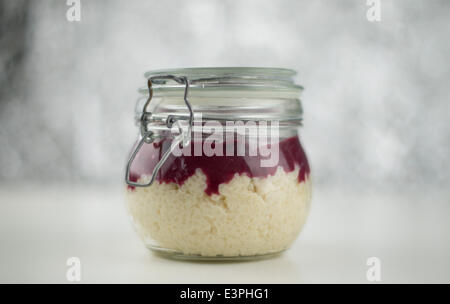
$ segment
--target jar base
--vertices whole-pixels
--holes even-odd
[[[275,252],[271,252],[262,254],[250,255],[226,256],[216,255],[218,256],[206,256],[194,254],[185,254],[181,252],[177,251],[156,246],[147,246],[148,249],[155,254],[162,257],[175,260],[193,261],[214,262],[230,262],[249,261],[267,259],[274,258],[280,256],[285,250]]]

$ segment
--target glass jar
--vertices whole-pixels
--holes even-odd
[[[302,109],[299,97],[302,88],[294,83],[295,72],[287,69],[269,68],[191,68],[153,71],[144,74],[148,81],[146,88],[140,88],[141,98],[137,101],[136,113],[139,137],[131,152],[126,169],[126,194],[127,208],[137,232],[148,248],[172,257],[190,259],[244,259],[262,257],[279,253],[288,248],[296,238],[304,225],[309,211],[311,192],[310,168],[299,138],[299,129],[302,119]]]

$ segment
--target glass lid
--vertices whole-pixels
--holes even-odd
[[[185,77],[189,80],[188,98],[195,113],[201,113],[207,119],[228,120],[232,119],[243,120],[265,120],[292,121],[301,122],[303,111],[299,96],[303,88],[293,82],[297,73],[293,70],[282,68],[241,67],[212,67],[210,68],[189,68],[156,70],[147,72],[143,75],[147,78],[152,78],[153,100],[146,109],[155,116],[166,117],[172,115],[184,115],[188,114],[183,94],[187,86],[182,82],[173,81],[173,77],[181,78]],[[141,96],[136,109],[137,117],[141,116],[149,95],[148,86],[140,89]]]
[[[289,91],[298,93],[304,88],[294,83],[294,78],[297,73],[293,70],[282,68],[244,67],[210,67],[206,68],[192,68],[170,69],[147,71],[144,75],[147,79],[154,76],[172,75],[179,77],[186,76],[190,82],[190,87],[194,90],[200,88],[204,90],[266,90]],[[184,86],[179,84],[165,81],[159,81],[154,83],[154,90],[174,90],[183,89]],[[145,92],[148,88],[144,87],[139,90]]]

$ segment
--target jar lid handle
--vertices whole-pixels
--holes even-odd
[[[142,114],[140,120],[140,125],[141,139],[131,154],[127,163],[125,180],[128,185],[136,187],[146,187],[151,185],[154,181],[158,172],[169,156],[172,153],[176,146],[181,145],[181,147],[187,146],[190,142],[191,138],[191,133],[194,121],[194,113],[191,105],[188,99],[189,87],[190,82],[186,76],[179,77],[172,75],[162,75],[160,76],[153,76],[148,79],[148,83],[149,97],[144,105]],[[186,133],[182,132],[174,138],[170,148],[163,155],[153,170],[150,181],[144,184],[137,183],[130,180],[130,168],[139,150],[140,150],[144,143],[150,144],[158,137],[154,132],[148,129],[148,122],[152,116],[152,112],[147,112],[146,110],[152,99],[153,95],[153,88],[152,83],[156,80],[172,80],[185,85],[184,96],[184,101],[189,111],[189,121],[188,128]],[[173,117],[168,116],[165,124],[170,128],[174,122]]]

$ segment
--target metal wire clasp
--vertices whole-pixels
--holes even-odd
[[[189,144],[191,137],[191,133],[194,121],[194,113],[191,105],[188,99],[189,87],[190,83],[187,77],[179,77],[172,75],[162,75],[160,76],[153,76],[148,79],[148,83],[149,97],[144,105],[142,114],[140,118],[140,130],[141,138],[137,145],[131,154],[127,163],[125,180],[128,185],[136,187],[146,187],[151,185],[154,181],[158,172],[173,150],[179,145],[183,147]],[[173,139],[171,146],[163,155],[153,170],[150,181],[144,184],[137,183],[130,180],[130,168],[139,150],[140,150],[144,143],[148,144],[153,143],[156,138],[161,137],[150,129],[149,124],[152,120],[152,113],[147,111],[147,108],[151,101],[153,96],[153,82],[156,80],[172,80],[180,84],[185,84],[184,97],[184,101],[189,111],[189,122],[187,132],[184,132],[180,127],[180,134]],[[176,116],[168,116],[165,121],[166,126],[170,129],[178,119]]]

